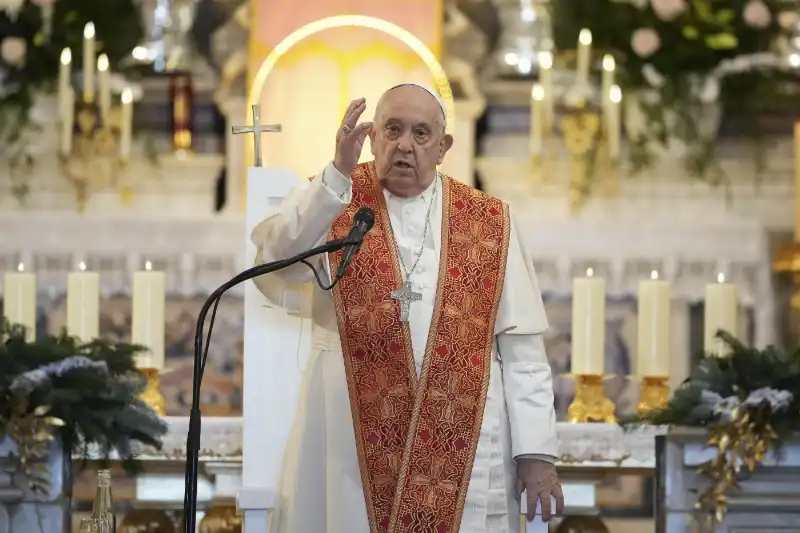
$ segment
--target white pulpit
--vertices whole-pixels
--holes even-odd
[[[283,453],[291,428],[302,376],[302,367],[310,350],[311,330],[310,320],[298,318],[266,299],[252,281],[245,285],[243,400],[243,447],[242,486],[238,496],[238,507],[244,514],[244,533],[263,533],[267,531],[269,512],[274,506]],[[276,208],[300,178],[288,170],[250,167],[247,174],[245,246],[247,266],[254,265],[257,251],[250,238],[253,228]]]

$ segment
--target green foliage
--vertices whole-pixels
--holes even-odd
[[[128,468],[135,468],[135,443],[161,448],[161,437],[166,433],[166,426],[153,410],[139,398],[146,384],[144,376],[135,368],[134,357],[143,347],[100,340],[84,343],[66,335],[48,336],[34,342],[26,342],[24,328],[1,323],[0,330],[0,436],[11,435],[23,441],[28,436],[19,434],[20,420],[46,413],[47,417],[61,421],[54,428],[66,448],[88,454],[90,446],[94,445],[106,460],[115,451]]]
[[[633,416],[621,421],[624,427],[646,424],[672,426],[709,427],[718,424],[726,415],[725,409],[715,409],[707,397],[715,394],[724,399],[735,398],[743,402],[754,392],[767,389],[789,392],[792,397],[784,408],[761,411],[777,434],[779,441],[784,439],[791,433],[800,429],[800,346],[789,351],[771,346],[761,350],[745,345],[726,332],[719,332],[719,336],[730,348],[729,356],[721,357],[708,355],[702,358],[690,375],[674,393],[668,404],[664,408]],[[766,406],[753,405],[753,409],[762,409]]]

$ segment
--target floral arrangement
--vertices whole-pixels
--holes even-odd
[[[134,356],[142,347],[97,340],[84,344],[65,334],[46,337],[35,342],[26,341],[24,328],[1,322],[0,328],[0,439],[10,436],[17,444],[20,464],[33,490],[48,490],[48,476],[40,467],[48,452],[50,441],[59,437],[63,451],[69,455],[80,450],[87,459],[90,451],[108,459],[114,452],[130,470],[136,468],[136,443],[160,448],[162,436],[166,433],[166,426],[153,410],[139,398],[146,385],[146,379],[134,366]]]
[[[716,457],[703,465],[699,471],[709,477],[711,482],[700,494],[696,505],[702,524],[712,531],[715,524],[722,521],[727,508],[728,494],[738,488],[738,480],[742,467],[752,472],[770,451],[780,457],[781,446],[785,439],[800,428],[800,348],[788,351],[772,347],[761,350],[746,346],[726,332],[717,334],[729,348],[728,355],[723,357],[705,356],[693,370],[690,376],[676,391],[666,407],[635,416],[622,422],[624,426],[651,425],[702,427],[708,430],[707,444],[717,449]]]
[[[627,110],[634,108],[641,117],[639,131],[627,131],[632,143],[631,160],[634,171],[646,168],[652,161],[654,148],[678,141],[686,151],[685,165],[694,175],[704,178],[721,178],[713,162],[713,150],[721,114],[721,105],[735,102],[736,112],[748,116],[748,131],[757,123],[756,116],[767,105],[775,105],[775,99],[769,96],[782,92],[777,73],[780,61],[775,46],[789,32],[780,23],[780,10],[797,9],[792,1],[776,0],[559,0],[553,3],[554,38],[558,49],[573,49],[581,28],[591,29],[594,49],[614,56],[620,83],[627,98]]]
[[[60,55],[64,48],[71,48],[75,68],[81,68],[83,29],[88,22],[95,23],[98,51],[107,54],[112,71],[119,71],[124,59],[128,57],[143,35],[137,0],[0,0],[0,150],[4,150],[13,169],[23,168],[32,164],[31,143],[42,122],[51,121],[54,117],[30,117],[37,95],[54,91],[59,73]]]

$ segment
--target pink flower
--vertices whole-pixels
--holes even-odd
[[[4,62],[12,66],[21,66],[25,61],[27,46],[26,42],[24,39],[17,37],[6,37],[0,44],[0,56]]]
[[[631,40],[631,46],[633,50],[639,57],[646,58],[650,56],[660,48],[660,38],[657,32],[650,28],[641,28],[633,32]]]
[[[685,12],[687,7],[685,0],[651,0],[651,6],[656,15],[663,21],[671,21],[673,20]]]
[[[770,10],[764,2],[760,0],[750,0],[744,9],[743,14],[744,21],[751,27],[759,29],[763,29],[770,25],[772,17]]]

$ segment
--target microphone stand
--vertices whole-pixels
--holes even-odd
[[[290,258],[254,266],[242,272],[220,286],[205,301],[200,311],[197,322],[194,343],[193,390],[187,439],[185,483],[184,514],[185,533],[196,533],[197,491],[201,429],[200,392],[205,362],[203,347],[203,329],[208,312],[226,291],[243,282],[259,276],[281,270],[319,254],[334,252],[353,242],[345,238],[333,240]],[[207,341],[210,342],[210,329]]]

